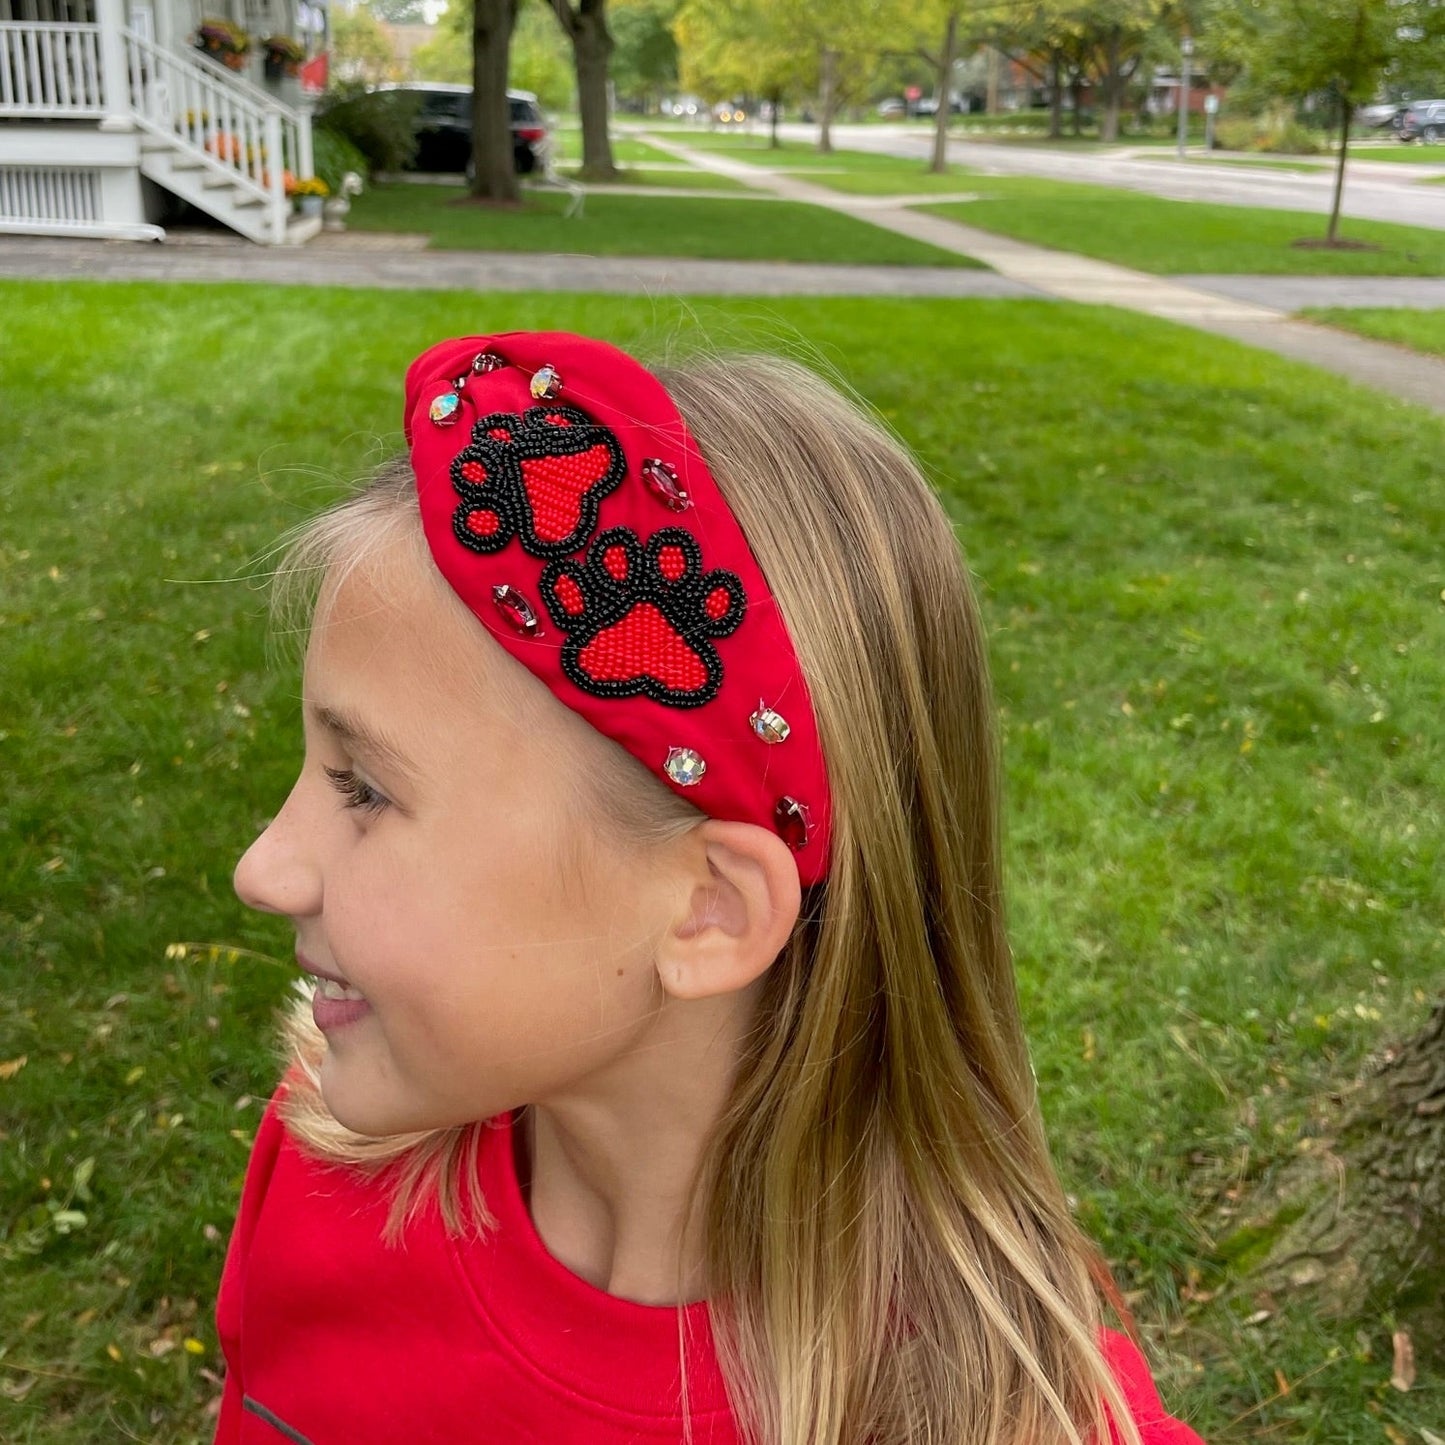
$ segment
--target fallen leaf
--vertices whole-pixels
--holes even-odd
[[[28,1061],[28,1055],[23,1055],[8,1061],[0,1062],[0,1080],[7,1080],[15,1077]]]
[[[1391,1445],[1409,1445],[1408,1439],[1402,1430],[1395,1426],[1387,1423],[1383,1427],[1384,1432]]]
[[[1418,1428],[1424,1445],[1445,1445],[1445,1438],[1422,1426]]]
[[[1416,1380],[1416,1371],[1412,1339],[1407,1331],[1399,1330],[1393,1334],[1392,1339],[1394,1352],[1391,1385],[1400,1392],[1408,1392]]]
[[[1243,1322],[1245,1326],[1253,1326],[1261,1324],[1271,1318],[1273,1312],[1268,1309],[1261,1309],[1248,1316]]]
[[[113,1343],[106,1345],[106,1352],[113,1361],[118,1362],[122,1361],[122,1354],[118,1346]]]
[[[1275,1368],[1274,1375],[1278,1392],[1280,1396],[1287,1396],[1291,1394],[1292,1388],[1287,1378],[1281,1369]]]

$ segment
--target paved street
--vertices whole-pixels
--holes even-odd
[[[1166,159],[1168,151],[1147,156],[1103,152],[1055,150],[1024,145],[953,140],[948,148],[950,161],[988,173],[1035,176],[1105,185],[1175,199],[1329,214],[1334,172],[1328,167],[1308,173],[1264,167]],[[1343,212],[1349,216],[1445,229],[1445,185],[1418,184],[1422,177],[1445,174],[1445,167],[1369,161],[1367,148],[1351,161],[1347,174]],[[931,153],[932,135],[874,125],[834,126],[837,145],[924,161]],[[816,141],[817,126],[787,123],[779,131],[790,139]]]

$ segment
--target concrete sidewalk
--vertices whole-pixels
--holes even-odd
[[[1042,292],[989,271],[959,268],[812,264],[428,250],[426,236],[351,232],[318,237],[304,247],[265,247],[208,233],[189,244],[182,238],[161,244],[0,236],[0,278],[235,281],[293,285],[329,285],[367,288],[496,291],[558,290],[653,295],[998,297],[1047,299]]]
[[[683,161],[787,198],[824,207],[906,236],[979,260],[1010,281],[1070,301],[1118,306],[1223,335],[1311,364],[1445,413],[1445,360],[1300,321],[1246,289],[1235,295],[1225,286],[1208,288],[1014,240],[901,206],[879,206],[877,197],[857,198],[768,169],[696,149],[647,133],[647,142]],[[1268,295],[1269,278],[1252,278]]]

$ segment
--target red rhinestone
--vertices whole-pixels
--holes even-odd
[[[529,636],[536,635],[539,631],[536,614],[524,596],[516,589],[505,584],[497,584],[492,587],[494,603],[506,619],[516,630]]]
[[[808,811],[806,806],[789,796],[785,796],[777,802],[774,814],[775,827],[786,842],[795,852],[807,844],[810,829]]]
[[[659,459],[645,459],[641,467],[641,477],[648,489],[672,511],[682,511],[691,505],[691,499],[679,482],[675,469]]]

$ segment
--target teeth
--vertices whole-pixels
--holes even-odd
[[[360,991],[330,979],[318,977],[316,984],[316,994],[320,997],[332,1000],[343,1000],[362,1001],[365,997]]]

